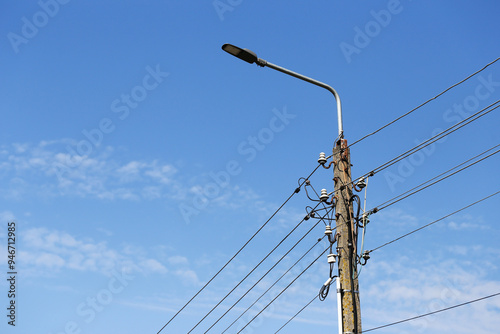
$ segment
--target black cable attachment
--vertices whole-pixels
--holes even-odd
[[[365,250],[362,255],[358,258],[358,263],[363,266],[366,265],[367,262],[370,258],[370,251],[366,250]]]

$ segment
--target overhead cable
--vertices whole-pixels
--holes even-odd
[[[303,240],[321,221],[322,220],[318,220],[294,245],[277,261],[276,261],[270,269],[246,291],[233,305],[208,328],[205,332],[205,334],[209,332],[218,322],[238,304],[246,295],[266,277],[284,258]]]
[[[385,163],[376,168],[370,172],[363,175],[362,178],[379,172],[387,168],[409,156],[418,151],[439,140],[463,127],[496,109],[500,106],[500,105],[493,107],[495,105],[500,103],[500,100],[497,101],[470,116],[437,134],[434,136],[406,151],[396,157]]]
[[[304,218],[276,245],[251,271],[244,277],[244,278],[240,280],[241,281],[229,291],[214,307],[200,320],[198,322],[195,326],[191,328],[187,334],[191,333],[194,329],[214,311],[232,292],[237,288],[256,270],[274,251],[293,233],[305,220]],[[317,207],[320,204],[318,203],[319,204],[315,206]]]
[[[299,278],[330,248],[328,247],[314,260],[296,277],[275,297],[260,311],[242,328],[235,334],[238,334],[240,333],[252,322],[265,310],[280,296]]]
[[[404,114],[400,116],[376,130],[366,135],[352,143],[349,147],[354,145],[359,142],[377,133],[383,129],[405,117],[422,107],[431,101],[436,99],[453,88],[461,84],[482,71],[499,60],[500,58],[498,58],[493,61],[484,66],[484,67],[468,76],[464,79],[449,87],[437,95],[421,104],[413,109]]]
[[[430,226],[451,216],[466,209],[475,205],[500,193],[500,191],[498,191],[494,193],[479,200],[459,209],[451,213],[429,223],[421,227],[403,235],[386,243],[371,250],[367,252],[369,253],[372,252],[388,245],[403,238],[423,229]]]
[[[305,182],[305,179],[294,191],[269,218],[245,243],[221,268],[202,288],[200,288],[192,298],[180,308],[157,333],[158,334],[172,322],[192,301],[218,276],[239,254],[254,238],[274,217],[286,204],[294,195],[300,191],[300,189]],[[322,164],[318,164],[314,170],[310,173],[306,180],[312,176]]]
[[[473,300],[452,306],[424,314],[413,317],[388,324],[381,326],[362,331],[361,333],[364,333],[384,328],[405,322],[411,321],[431,315],[442,312],[447,311],[452,309],[470,304],[490,298],[500,295],[500,292],[494,294]]]
[[[279,332],[287,325],[304,310],[314,301],[315,301],[317,296],[315,295],[311,300],[296,313],[283,325],[275,332],[275,334]],[[330,286],[334,281],[335,283],[335,280],[334,280],[329,283]]]
[[[305,253],[288,269],[265,291],[244,311],[220,334],[224,333],[231,327],[248,311],[266,294],[287,274],[311,251],[314,247],[326,237],[326,235],[325,235],[320,239],[318,239],[317,243],[316,243]]]
[[[499,144],[476,156],[462,163],[431,179],[426,181],[411,189],[385,202],[371,210],[370,211],[371,213],[375,213],[404,199],[433,185],[466,169],[496,154],[500,152],[500,149],[497,150],[484,157],[465,166],[457,170],[452,173],[442,177],[431,183],[428,183],[443,175],[482,155],[491,150],[499,146]]]
[[[470,304],[477,302],[494,297],[500,295],[500,292],[480,298],[459,304],[438,310],[406,319],[373,328],[359,332],[364,333],[384,328],[405,322],[425,317],[431,315],[449,310]],[[316,300],[316,296],[315,296],[303,307],[279,329],[274,333],[276,334],[290,322],[299,314],[305,309],[315,300]]]

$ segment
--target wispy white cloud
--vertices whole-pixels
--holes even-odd
[[[167,268],[157,260],[153,259],[146,259],[141,263],[141,267],[145,270],[149,272],[155,272],[163,274],[167,273]]]
[[[169,263],[175,265],[184,264],[188,264],[188,262],[189,262],[187,258],[183,256],[175,255],[177,256],[172,256],[167,259]]]
[[[434,262],[430,259],[423,259],[416,267],[414,260],[398,256],[393,258],[390,262],[378,261],[370,263],[363,271],[363,275],[368,276],[363,279],[362,300],[364,318],[368,325],[365,329],[401,320],[479,298],[493,293],[500,292],[500,281],[489,279],[484,271],[477,270],[476,266],[468,266],[464,269],[464,263],[455,258],[445,260],[434,258]],[[437,316],[425,318],[401,326],[406,329],[411,328],[413,332],[436,332],[440,331],[458,333],[469,333],[478,328],[487,332],[495,328],[493,322],[500,326],[500,321],[491,321],[492,317],[500,319],[500,299],[491,299],[479,305],[470,306]],[[484,326],[489,328],[478,327],[478,321]],[[479,311],[487,308],[487,312]]]
[[[71,270],[89,272],[99,272],[106,275],[116,268],[122,268],[131,272],[141,272],[145,274],[157,273],[165,275],[168,271],[167,267],[158,260],[147,256],[141,252],[128,252],[126,248],[118,250],[110,247],[104,241],[96,242],[91,239],[77,238],[66,232],[44,228],[32,228],[24,231],[22,238],[23,242],[26,246],[19,253],[20,263],[22,263],[24,272],[33,275],[50,275],[58,270]]]
[[[103,147],[93,151],[90,156],[80,155],[66,148],[75,146],[75,142],[69,139],[62,140],[44,141],[37,144],[18,143],[0,146],[0,179],[2,183],[0,194],[7,198],[21,199],[34,196],[51,197],[70,196],[84,198],[95,198],[105,200],[121,200],[132,201],[166,199],[185,203],[194,207],[193,198],[199,196],[210,205],[230,210],[236,210],[261,201],[260,196],[248,187],[242,187],[234,182],[218,187],[205,171],[195,175],[183,175],[174,164],[157,160],[142,161],[126,159],[112,147]],[[255,205],[255,208],[262,211],[265,205]],[[215,185],[217,189],[207,189]]]
[[[178,278],[182,280],[184,284],[197,286],[200,285],[200,281],[195,271],[190,269],[183,268],[175,271],[174,274],[179,277]]]
[[[373,253],[371,259],[363,269],[360,279],[360,291],[363,320],[363,330],[412,317],[479,298],[494,293],[500,292],[500,280],[497,275],[498,271],[497,261],[500,251],[496,245],[458,242],[452,239],[445,242],[436,249],[430,249],[423,244],[421,250],[409,249],[402,251],[395,244],[380,253]],[[480,330],[484,332],[496,332],[500,322],[500,298],[494,298],[486,301],[392,327],[384,328],[386,333],[422,333],[426,332],[461,333],[468,333]],[[383,221],[384,230],[398,231],[397,236],[423,224],[428,223],[400,209],[390,209],[374,216],[372,221]],[[480,229],[481,217],[473,217],[465,214],[440,223],[441,228],[453,231],[459,230],[465,232],[469,229]],[[378,231],[379,236],[385,232]]]
[[[24,196],[32,195],[49,196],[67,196],[92,197],[111,200],[116,199],[131,200],[165,198],[178,198],[179,179],[176,179],[177,170],[173,165],[155,160],[149,162],[132,160],[123,162],[113,158],[114,149],[110,147],[103,148],[91,156],[73,154],[65,149],[65,145],[74,144],[71,140],[61,140],[59,141],[43,141],[35,145],[27,144],[14,144],[7,146],[2,146],[0,152],[0,177],[3,181],[2,194],[7,197],[20,199]]]
[[[458,216],[450,219],[446,226],[452,230],[470,230],[474,229],[481,230],[486,230],[490,227],[482,221],[482,219],[467,214],[467,215]]]
[[[383,221],[385,226],[388,226],[392,228],[407,229],[412,227],[416,227],[419,223],[419,218],[404,211],[404,210],[397,208],[391,208],[378,212],[372,219],[378,221]]]

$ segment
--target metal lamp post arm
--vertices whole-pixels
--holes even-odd
[[[258,58],[256,64],[262,67],[266,66],[273,69],[292,76],[315,85],[326,89],[332,93],[336,101],[337,105],[337,112],[338,124],[339,138],[343,137],[342,113],[341,102],[340,97],[334,88],[326,84],[316,80],[300,74],[279,66],[266,61],[262,59]]]

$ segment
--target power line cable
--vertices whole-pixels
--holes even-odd
[[[372,331],[402,323],[425,317],[431,315],[442,312],[470,304],[490,298],[500,295],[500,292],[494,294],[473,300],[452,306],[431,312],[413,317],[388,324],[381,326],[380,326],[363,331],[360,333],[365,333],[371,331]]]
[[[446,129],[434,136],[406,151],[396,157],[385,163],[376,168],[370,172],[363,175],[362,177],[364,177],[375,174],[389,167],[414,153],[420,150],[452,133],[465,126],[496,109],[500,106],[500,105],[493,107],[494,105],[500,103],[500,100],[497,101],[461,121]],[[491,107],[493,108],[489,110],[486,110]]]
[[[498,191],[494,193],[479,200],[459,209],[451,213],[429,223],[421,227],[403,235],[386,243],[371,250],[367,252],[369,253],[372,252],[388,245],[403,238],[423,229],[430,226],[451,216],[466,209],[475,205],[500,193],[500,191]]]
[[[498,58],[493,61],[489,63],[479,70],[473,73],[464,79],[449,87],[437,95],[421,104],[408,112],[398,117],[392,121],[383,126],[376,130],[366,135],[352,143],[349,147],[354,145],[359,142],[377,133],[383,129],[391,125],[396,122],[412,113],[418,109],[422,107],[431,101],[436,99],[453,88],[461,84],[482,71],[499,60],[500,58]]]
[[[289,272],[311,251],[318,243],[326,237],[326,235],[325,235],[320,239],[303,255],[287,270],[265,291],[243,312],[220,334],[224,333],[231,327],[248,311],[266,294]]]
[[[491,148],[467,160],[458,165],[457,165],[438,175],[433,178],[426,181],[393,198],[377,206],[378,207],[390,202],[397,198],[401,197],[410,192],[414,190],[419,188],[421,186],[436,179],[441,176],[442,176],[459,167],[467,163],[468,162],[473,160],[490,151],[500,146],[500,144],[497,144]]]
[[[252,289],[256,286],[275,268],[293,249],[312,231],[322,220],[318,220],[294,245],[271,267],[268,271],[247,290],[230,308],[211,325],[205,332],[205,334],[209,332],[218,322],[238,304]]]
[[[408,150],[402,153],[396,157],[381,165],[374,169],[370,172],[366,173],[359,177],[351,179],[353,180],[347,184],[343,185],[344,187],[351,184],[355,184],[359,180],[370,177],[402,160],[424,148],[445,137],[485,115],[496,109],[500,107],[500,104],[494,107],[493,106],[500,103],[500,100],[497,101],[482,109],[474,114],[463,120],[446,129],[432,137]],[[491,107],[493,109],[486,110]],[[342,188],[335,191],[336,192],[342,189]]]
[[[233,260],[254,238],[274,217],[286,204],[294,195],[300,191],[300,189],[305,182],[305,179],[294,191],[269,218],[248,240],[223,266],[199,291],[186,303],[182,307],[179,311],[177,311],[174,315],[157,333],[158,334],[161,332],[198,296]],[[306,180],[310,178],[317,170],[322,164],[318,164],[314,170],[310,173]]]
[[[487,109],[499,103],[500,103],[500,100],[499,100],[486,107],[482,109],[474,114],[437,134],[434,136],[406,151],[396,157],[381,165],[376,168],[370,172],[364,174],[358,178],[354,178],[349,184],[355,184],[358,180],[373,176],[374,174],[379,172],[389,167],[411,155],[428,146],[461,128],[470,123],[498,108],[500,105],[496,106],[489,110]]]
[[[314,301],[316,300],[317,295],[315,295],[310,301],[295,314],[283,325],[275,332],[275,334],[279,332],[287,325],[297,316],[304,310]],[[334,280],[333,280],[328,284],[330,285],[334,282],[336,281]]]
[[[329,247],[328,247],[314,260],[293,280],[274,298],[260,311],[242,328],[235,334],[238,334],[240,333],[252,322],[280,296],[299,278],[327,251],[329,250]]]
[[[441,181],[458,173],[482,161],[500,152],[500,149],[496,151],[472,163],[471,163],[464,167],[431,183],[426,185],[418,190],[411,191],[437,178],[438,176],[431,179],[415,187],[410,190],[391,199],[383,203],[381,207],[376,207],[368,212],[375,213],[394,204],[404,199],[425,189],[431,186],[436,184]],[[464,164],[466,162],[460,164],[445,172],[446,173]],[[490,149],[480,154],[481,156],[492,149]],[[470,161],[471,159],[467,160]]]
[[[320,196],[318,193],[312,185],[309,180],[307,180],[305,181],[306,187],[305,185],[304,189],[309,200],[317,202],[321,202],[322,205],[324,210],[328,210],[327,204],[326,202],[321,200]],[[308,191],[307,192],[307,187],[311,187],[311,188],[316,196],[317,198],[318,199],[314,199],[310,197]],[[326,219],[328,220],[332,220],[331,216]],[[325,224],[326,226],[326,223]]]
[[[256,270],[274,251],[293,233],[305,220],[304,218],[276,245],[249,273],[220,300],[202,319],[193,327],[186,333],[189,334],[218,307],[233,291],[237,288]],[[320,204],[318,202],[318,204],[315,208]]]
[[[449,310],[459,307],[474,303],[479,301],[494,297],[500,295],[500,293],[496,293],[491,295],[480,298],[467,302],[456,305],[435,311],[424,314],[414,317],[406,319],[396,322],[377,327],[362,331],[361,333],[377,330],[383,328],[406,322],[420,318],[438,313]],[[274,333],[276,334],[290,322],[305,309],[316,299],[316,295],[290,319],[279,329]]]

